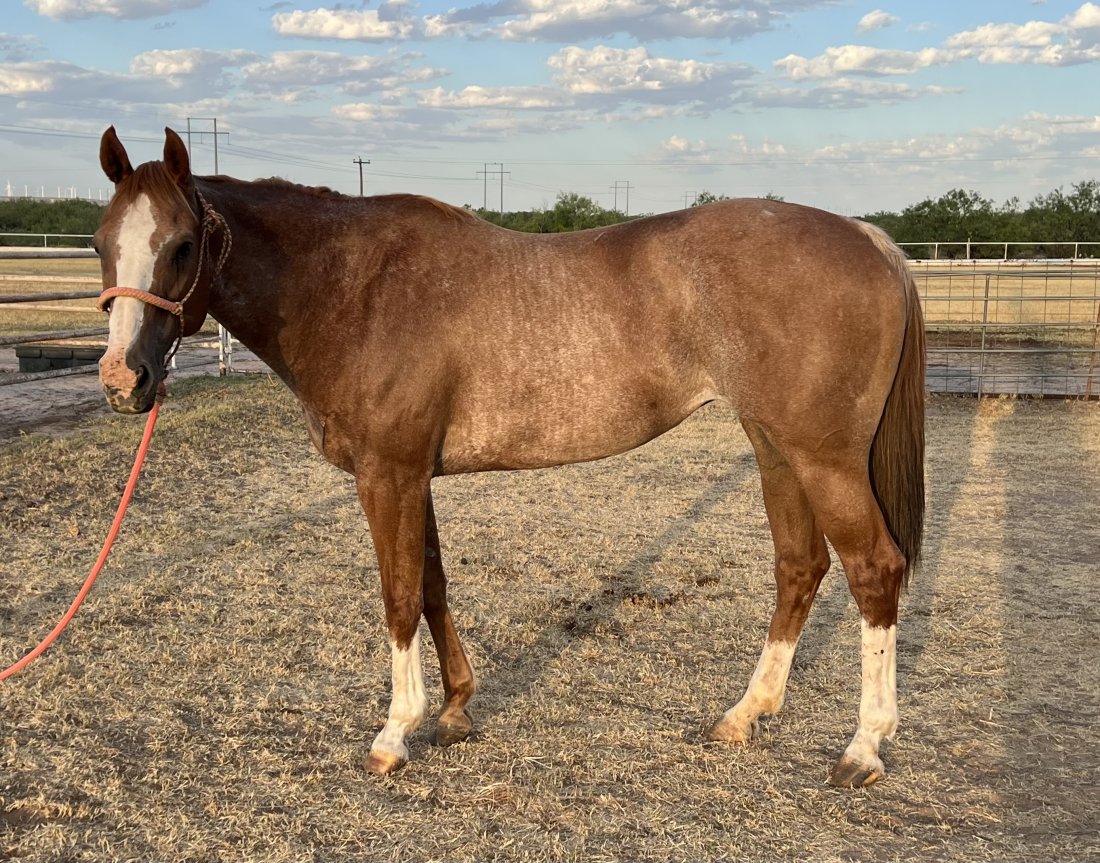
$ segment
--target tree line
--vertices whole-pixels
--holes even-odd
[[[1069,250],[1046,243],[1100,242],[1100,181],[1088,180],[1072,184],[1068,193],[1062,187],[1038,196],[1025,205],[1014,197],[1000,205],[974,191],[954,189],[936,198],[928,198],[896,212],[878,211],[859,217],[879,226],[901,243],[928,244],[924,249],[908,247],[914,257],[932,257],[931,243],[957,243],[961,245],[939,248],[939,257],[962,257],[968,251],[962,243],[1025,244],[1011,249],[1014,257],[1066,257]],[[477,208],[480,217],[513,230],[543,233],[560,232],[606,226],[636,218],[605,208],[590,198],[573,192],[562,192],[552,207],[503,213]],[[44,202],[27,199],[0,200],[0,232],[90,234],[97,229],[103,210],[102,204],[80,200]],[[1003,245],[971,245],[971,257],[1002,257]],[[705,191],[698,194],[694,207],[725,199],[725,195]],[[1100,247],[1079,249],[1080,256],[1100,257]],[[12,245],[26,244],[17,238],[0,237],[0,243]],[[769,199],[783,200],[769,193]]]
[[[1014,257],[1066,257],[1073,253],[1069,248],[1052,244],[1100,242],[1100,180],[1087,180],[1073,184],[1068,192],[1061,187],[1035,198],[1024,206],[1017,197],[1000,204],[973,191],[954,189],[936,198],[928,198],[905,208],[900,212],[878,211],[858,217],[879,226],[899,242],[927,245],[907,248],[913,257],[933,257],[933,244],[954,244],[934,250],[940,258],[971,256],[977,258],[1001,258],[1004,254],[1004,243],[1014,244],[1008,252]],[[614,224],[634,218],[603,208],[591,199],[574,193],[561,193],[552,208],[501,214],[479,209],[478,213],[485,219],[515,230],[539,232],[568,231]],[[702,191],[691,206],[699,206],[727,199],[726,195]],[[1079,248],[1078,254],[1083,257],[1100,257],[1100,246]],[[782,201],[781,197],[770,193],[766,199]]]
[[[46,202],[22,198],[0,201],[0,233],[63,234],[94,234],[102,217],[104,206],[96,202],[74,199],[52,202]],[[38,245],[37,241],[29,244],[25,238],[0,236],[0,245]],[[67,241],[63,242],[51,240],[51,245],[87,245],[87,242]]]
[[[1057,243],[1100,242],[1100,181],[1088,180],[1073,184],[1069,193],[1060,188],[1036,197],[1025,206],[1015,197],[999,205],[975,192],[955,189],[935,199],[929,198],[905,208],[900,213],[876,212],[860,217],[881,227],[897,241],[907,243],[989,243],[994,245],[971,246],[970,255],[976,258],[1000,258],[1004,253],[1003,243],[1024,244],[1009,249],[1012,257],[1069,257],[1073,251],[1064,246],[1046,245],[1038,241]],[[962,257],[967,253],[964,245],[939,250],[939,257]],[[1086,247],[1078,250],[1081,257],[1100,257],[1100,247]],[[906,250],[914,257],[933,257],[928,246],[923,250],[910,247]]]

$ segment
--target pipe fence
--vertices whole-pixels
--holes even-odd
[[[1100,398],[1100,260],[1081,259],[1070,261],[910,261],[923,306],[928,340],[928,386],[931,391],[993,395]]]
[[[102,314],[93,306],[64,306],[47,304],[98,298],[101,290],[101,279],[95,276],[23,272],[19,273],[0,273],[0,332],[4,329],[4,312],[15,309],[48,313],[52,317],[67,320],[84,312]],[[40,345],[44,353],[57,355],[47,358],[49,363],[68,366],[37,371],[0,372],[0,386],[95,372],[99,369],[96,362],[78,358],[78,354],[99,355],[106,349],[107,327],[75,328],[0,336],[0,350],[26,345]],[[6,261],[84,258],[96,258],[95,250],[51,247],[0,247],[0,266]],[[235,371],[233,363],[235,341],[229,332],[219,325],[215,344],[208,334],[199,333],[184,340],[180,350],[217,347],[219,373],[223,375]],[[54,286],[96,285],[95,290],[49,290]],[[172,369],[177,368],[178,353],[172,360]],[[38,290],[11,291],[32,286]],[[72,358],[63,358],[67,352]]]
[[[1100,241],[1060,242],[1034,241],[967,241],[897,243],[912,259],[925,261],[976,260],[1015,260],[1022,261],[1100,259]]]
[[[925,315],[928,343],[928,389],[934,392],[1051,397],[1100,398],[1100,258],[1085,257],[1061,260],[930,260],[910,261]],[[7,308],[60,309],[42,304],[94,298],[100,293],[98,277],[62,274],[23,274],[0,273],[0,328]],[[0,336],[0,350],[22,343],[93,339],[105,346],[105,327]],[[36,257],[95,256],[91,250],[0,248],[0,259]],[[95,371],[95,365],[33,373],[0,373],[0,384]],[[233,338],[220,326],[217,342],[221,375],[233,370]],[[209,345],[209,336],[199,335],[184,343]],[[96,290],[53,290],[95,283]],[[21,285],[34,285],[38,290],[14,292]],[[1100,243],[1079,244],[1075,254],[1084,246],[1100,248]]]

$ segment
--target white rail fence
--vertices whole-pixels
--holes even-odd
[[[94,372],[98,370],[95,361],[106,347],[107,327],[91,327],[78,329],[0,336],[0,350],[29,345],[38,346],[47,364],[65,366],[46,370],[7,373],[0,374],[0,386]],[[24,274],[0,273],[0,315],[7,309],[21,308],[25,310],[77,314],[88,311],[99,311],[93,307],[58,306],[50,304],[67,301],[99,298],[101,281],[98,277],[75,275]],[[0,246],[0,260],[96,258],[96,253],[89,248],[7,247]],[[235,340],[228,331],[219,325],[216,342],[219,374],[223,375],[235,371],[233,361]],[[215,345],[208,336],[201,333],[184,340],[181,349],[212,349]],[[36,290],[23,293],[13,292],[26,285],[54,285],[70,287],[94,285],[95,289],[56,291]],[[177,368],[178,355],[172,359],[172,369]],[[34,235],[39,236],[73,236],[69,235]]]
[[[930,391],[962,394],[1086,398],[1100,398],[1100,258],[1073,258],[1057,260],[923,260],[910,262],[925,313],[928,342],[928,386]],[[99,278],[86,276],[0,275],[0,314],[14,303],[42,310],[54,308],[44,304],[98,296]],[[0,337],[0,351],[19,344],[95,338],[105,347],[105,327]],[[17,250],[0,246],[0,259],[25,257],[95,257],[91,249],[26,248]],[[95,371],[95,364],[73,368],[30,373],[0,373],[0,384]],[[220,374],[234,371],[232,336],[220,326],[217,342]],[[41,290],[43,284],[61,287],[96,285],[95,290]],[[37,283],[39,291],[20,294],[10,291],[21,283]],[[1100,243],[1078,243],[1073,251],[1076,256],[1085,245],[1100,252]],[[186,341],[212,347],[208,338],[199,335]]]
[[[912,259],[925,261],[956,260],[1031,260],[1065,260],[1100,259],[1100,241],[1062,242],[1028,241],[968,241],[898,243]]]

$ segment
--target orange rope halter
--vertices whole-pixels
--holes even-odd
[[[225,233],[225,240],[215,265],[211,279],[216,279],[223,267],[232,247],[232,234],[225,220],[196,189],[195,193],[203,210],[198,264],[193,281],[184,296],[177,302],[139,288],[116,286],[104,289],[97,300],[97,308],[109,313],[110,301],[117,297],[130,297],[169,312],[176,317],[178,334],[172,348],[165,357],[165,367],[179,348],[184,332],[184,305],[197,288],[206,256],[208,238],[218,227]]]
[[[101,551],[81,589],[63,617],[50,633],[32,650],[16,663],[0,672],[0,681],[23,669],[46,650],[62,632],[73,618],[91,589],[110,552],[129,504],[143,464],[156,423],[163,394],[163,389],[158,395],[148,417],[146,425],[128,481]]]

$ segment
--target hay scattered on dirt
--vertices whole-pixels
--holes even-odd
[[[454,611],[480,679],[474,740],[444,751],[429,745],[432,721],[411,738],[413,763],[389,779],[370,777],[359,766],[388,704],[388,652],[371,543],[349,481],[310,451],[294,402],[280,384],[256,379],[176,384],[116,555],[72,628],[42,661],[0,687],[0,858],[230,860],[618,860],[785,859],[1089,860],[1100,855],[1100,616],[1096,600],[1100,538],[1100,410],[1092,404],[933,399],[929,424],[930,515],[924,564],[904,605],[899,662],[901,733],[885,754],[888,779],[866,792],[832,790],[823,779],[852,732],[859,693],[857,616],[838,568],[826,582],[795,664],[785,710],[750,749],[705,743],[704,728],[738,698],[755,662],[772,603],[770,545],[750,449],[730,414],[710,407],[656,443],[607,462],[544,471],[438,480],[435,488]],[[0,656],[13,660],[54,624],[98,550],[140,432],[140,420],[110,417],[62,439],[28,439],[0,448]],[[426,649],[429,694],[439,704],[438,673]]]

